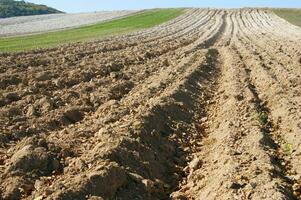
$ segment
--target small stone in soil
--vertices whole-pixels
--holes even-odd
[[[241,185],[243,184],[236,183],[232,183],[230,187],[232,189],[236,189],[237,190],[244,187],[245,185],[246,184]]]

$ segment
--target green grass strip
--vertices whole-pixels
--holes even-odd
[[[46,33],[34,35],[26,36],[10,37],[0,38],[0,52],[11,52],[29,50],[40,48],[44,48],[53,47],[61,44],[73,42],[94,40],[108,36],[117,35],[129,32],[152,27],[175,18],[183,13],[183,9],[156,9],[152,10],[149,10],[123,18],[107,22],[66,30]]]
[[[297,26],[301,27],[301,9],[273,9],[273,12],[280,17],[293,24]]]

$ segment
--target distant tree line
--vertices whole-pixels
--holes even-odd
[[[60,13],[62,12],[52,8],[48,7],[44,5],[39,5],[23,1],[7,0],[0,0],[0,18],[4,18],[18,16],[37,15],[43,14]]]

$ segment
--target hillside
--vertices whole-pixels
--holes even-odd
[[[44,14],[61,13],[61,11],[59,11],[53,8],[48,7],[44,5],[39,5],[23,1],[5,0],[0,0],[0,18],[5,18],[9,17],[20,16],[37,15]]]
[[[273,9],[274,13],[280,17],[297,26],[301,27],[301,9],[289,9],[284,8],[280,9]]]
[[[101,38],[106,36],[110,36],[152,27],[172,19],[178,16],[183,13],[183,9],[157,9],[153,10],[149,10],[128,16],[124,18],[114,20],[87,26],[85,26],[73,29],[58,31],[34,35],[26,36],[21,36],[5,38],[0,38],[0,52],[11,51],[19,51],[31,49],[52,47],[60,44],[74,42],[92,40]],[[47,26],[52,26],[49,22]],[[62,20],[59,21],[62,23]],[[113,15],[117,15],[112,13]],[[0,34],[1,36],[1,29]]]

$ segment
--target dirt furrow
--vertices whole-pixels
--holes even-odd
[[[276,123],[279,128],[277,132],[280,137],[278,138],[277,142],[281,147],[281,151],[289,155],[285,158],[295,167],[289,166],[285,161],[284,165],[286,170],[286,175],[297,182],[299,181],[298,175],[300,172],[298,171],[300,158],[298,157],[299,138],[300,127],[298,127],[298,120],[300,117],[297,111],[299,109],[294,102],[293,102],[286,97],[285,92],[281,92],[281,87],[265,72],[260,64],[256,65],[252,62],[253,68],[250,68],[252,78],[256,86],[260,92],[261,97],[268,105],[271,114],[273,119]],[[296,190],[300,190],[298,186],[294,186]],[[259,66],[261,69],[255,68],[254,70],[254,66]],[[258,74],[261,74],[262,78],[258,78]],[[246,62],[250,64],[250,61]],[[269,85],[266,83],[269,82]]]
[[[70,163],[66,169],[70,175],[65,175],[54,182],[51,186],[56,192],[51,196],[58,198],[70,198],[74,195],[88,191],[81,186],[88,187],[84,181],[79,187],[76,186],[68,187],[68,179],[73,183],[76,179],[81,180],[83,176],[98,170],[100,163],[108,159],[117,162],[124,169],[129,177],[129,182],[122,188],[116,194],[130,199],[135,197],[138,193],[145,199],[164,198],[164,194],[168,194],[168,190],[172,187],[173,183],[171,181],[176,181],[176,169],[170,168],[175,159],[181,155],[180,149],[174,149],[173,145],[179,145],[171,142],[182,136],[175,135],[172,125],[178,121],[180,122],[190,116],[188,106],[193,106],[190,101],[181,103],[182,98],[187,95],[184,88],[188,89],[194,89],[195,86],[190,84],[190,76],[197,78],[195,73],[200,74],[202,60],[201,54],[196,53],[187,64],[183,63],[188,72],[176,72],[182,74],[188,73],[185,79],[186,75],[180,78],[185,82],[180,81],[167,87],[162,94],[154,98],[144,106],[139,106],[137,111],[125,117],[120,121],[110,124],[99,130],[99,138],[96,133],[92,142],[99,144],[95,145],[91,144],[91,150],[74,161],[81,160],[89,166],[88,171],[84,171],[75,177],[70,176],[74,170],[78,172],[78,167],[75,162],[69,161]],[[67,191],[61,190],[57,190],[62,180],[66,180],[64,183],[68,189]],[[166,173],[172,174],[174,178],[170,180],[165,179],[171,176],[162,176]],[[108,175],[110,179],[114,179],[112,170],[108,170]],[[178,86],[184,84],[182,89],[178,90]],[[151,91],[155,88],[144,88]],[[143,153],[137,155],[133,152],[138,152]],[[109,135],[107,139],[102,135]],[[173,135],[169,142],[169,135]],[[189,69],[190,65],[194,68]],[[104,177],[98,177],[102,180]],[[146,90],[143,94],[147,94]],[[157,124],[154,128],[153,124]],[[120,104],[119,109],[122,109]],[[188,86],[192,88],[185,88]],[[140,141],[138,144],[137,139]]]
[[[33,55],[47,53],[48,56],[51,53],[56,54],[58,50],[63,51],[65,55],[71,55],[80,53],[88,55],[92,53],[99,52],[106,52],[110,53],[111,51],[122,50],[125,48],[138,45],[139,44],[146,44],[153,41],[158,40],[164,40],[170,36],[175,35],[179,32],[183,31],[184,29],[193,28],[193,25],[197,22],[192,18],[194,17],[198,19],[205,17],[207,18],[214,14],[214,11],[210,11],[206,12],[205,10],[197,9],[195,17],[191,12],[187,11],[184,15],[189,20],[186,22],[181,20],[177,18],[174,23],[172,27],[178,27],[171,30],[173,31],[168,31],[169,22],[149,30],[153,33],[151,35],[148,30],[140,31],[141,33],[145,33],[145,35],[138,37],[134,37],[131,39],[128,38],[130,34],[129,35],[121,36],[114,37],[114,39],[110,38],[109,39],[105,39],[99,42],[91,42],[84,45],[80,48],[75,49],[70,45],[65,45],[60,48],[54,48],[53,50],[54,52],[49,52],[49,50],[46,52],[43,50],[34,51]],[[19,53],[19,55],[30,54],[32,53],[28,53]],[[4,59],[8,54],[4,54]],[[142,41],[138,44],[137,41]],[[179,25],[182,28],[178,28]]]
[[[50,135],[46,141],[44,140],[43,144],[38,143],[41,139],[41,138],[45,137],[45,133],[40,136],[36,136],[29,138],[25,138],[13,147],[9,148],[13,151],[25,151],[24,147],[28,148],[34,146],[39,146],[48,150],[52,152],[51,159],[56,161],[68,156],[74,157],[79,156],[84,154],[86,148],[93,150],[91,145],[93,145],[92,140],[90,143],[89,141],[93,135],[92,133],[98,130],[99,125],[91,131],[88,127],[84,132],[83,128],[76,128],[77,126],[76,124],[75,128],[77,129],[73,130],[72,129],[72,124],[68,126],[72,131],[75,131],[75,133],[68,136],[69,142],[67,145],[58,141],[51,141],[59,137],[63,139],[70,129],[65,129],[60,132],[56,132]],[[21,173],[15,177],[20,177],[24,181],[16,181],[14,186],[12,186],[12,190],[6,189],[6,193],[11,194],[11,192],[18,194],[18,192],[13,192],[17,188],[22,188],[23,186],[22,184],[30,185],[34,184],[30,181],[35,180],[35,178],[23,179],[26,177]],[[121,118],[120,114],[123,115],[129,112],[131,113],[133,111],[124,110],[120,109],[120,112],[110,114],[109,118],[114,118],[107,121],[108,116],[104,116],[101,123],[113,123],[119,119],[117,118]],[[212,34],[208,34],[208,33],[204,36],[195,41],[194,44],[190,45],[189,48],[194,48],[194,46],[198,46],[200,42],[206,42],[206,36],[210,39],[211,35],[213,38],[216,33]],[[104,103],[99,109],[107,108],[105,107],[109,106],[113,106],[117,104],[117,106],[119,98],[114,101],[108,101],[108,103]],[[59,175],[63,169],[65,172],[65,168],[62,168],[62,161],[65,162],[64,159],[61,160],[61,164],[57,163],[56,165],[55,173]],[[75,113],[73,110],[70,117],[68,116],[68,120],[74,120],[78,121],[78,115],[78,111],[75,110]],[[8,157],[4,163],[11,166],[15,165],[13,161],[14,157],[8,156]],[[78,142],[79,144],[81,139],[85,144],[82,149],[72,150],[73,146],[77,146]],[[216,25],[211,27],[208,31],[213,32],[217,27],[221,25],[220,20],[216,20],[219,22],[214,24]],[[185,48],[178,50],[180,51],[175,50],[174,54],[179,56],[181,52],[186,51],[184,50],[188,48],[185,45]],[[87,115],[84,120],[87,121],[87,126],[91,126],[91,122],[89,122],[89,118]],[[164,66],[158,65],[153,73]],[[135,81],[137,82],[138,75],[136,70],[135,75]],[[151,80],[150,78],[151,82],[156,82],[160,83],[161,81],[159,80]],[[50,144],[55,148],[52,150],[48,149]],[[60,152],[58,155],[57,151],[62,151],[66,152],[62,154]],[[9,182],[5,182],[3,184],[4,188],[6,184],[9,184]],[[34,151],[37,149],[31,149],[31,148],[27,151]],[[32,188],[25,190],[31,192]],[[143,69],[143,63],[139,66]],[[128,68],[130,71],[134,65]],[[98,119],[97,115],[91,115]],[[79,120],[84,119],[81,116]],[[78,125],[84,127],[83,124]],[[41,174],[36,176],[41,177]],[[141,76],[145,78],[148,76]],[[121,90],[125,90],[122,87]],[[77,135],[73,137],[71,135]],[[9,169],[9,173],[12,169]],[[135,96],[132,93],[130,94]],[[178,57],[182,59],[184,58]],[[172,60],[171,58],[171,62],[173,62]],[[83,136],[79,136],[82,134]],[[46,175],[42,175],[42,177]],[[171,69],[171,67],[168,68]],[[135,107],[135,105],[132,106]],[[114,147],[114,145],[111,146]]]
[[[256,98],[249,88],[249,84],[244,70],[243,63],[233,56],[236,54],[228,49],[221,50],[223,61],[217,94],[213,99],[212,104],[208,106],[207,116],[201,120],[205,128],[201,134],[206,136],[201,142],[199,151],[193,155],[194,158],[188,168],[188,175],[186,183],[180,190],[179,196],[186,196],[187,199],[233,199],[286,199],[291,196],[288,184],[281,174],[281,169],[273,161],[276,151],[269,146],[270,139],[262,129],[261,125],[256,118],[257,112]]]
[[[292,90],[288,90],[288,92],[293,93],[297,92],[299,87],[298,80],[298,74],[300,73],[300,69],[295,67],[301,65],[288,57],[284,54],[275,52],[273,52],[273,48],[266,47],[267,41],[266,42],[265,46],[258,44],[258,39],[253,37],[257,34],[253,32],[253,33],[249,34],[247,33],[245,37],[243,36],[242,38],[246,38],[246,45],[250,46],[249,49],[252,49],[252,53],[254,54],[254,57],[258,57],[258,59],[262,64],[262,65],[270,76],[281,85],[282,88],[292,88]],[[293,100],[294,99],[294,95],[289,97]],[[273,56],[272,53],[275,55],[279,55],[279,57]]]
[[[138,95],[143,95],[144,93],[144,97],[145,99],[145,94],[149,93],[142,90],[141,92],[139,88],[144,88],[142,84],[141,87],[139,87],[136,89],[134,89],[129,95],[128,94],[129,98],[134,97],[132,100],[128,100],[134,105],[132,106],[127,105],[127,107],[134,107],[135,103],[137,105],[141,104],[139,101],[142,100],[143,99],[139,99],[139,100],[138,103],[135,99],[140,96],[137,96]],[[150,79],[150,80],[145,82],[148,84],[157,83],[161,82],[161,86],[165,87],[163,86],[167,84],[163,82],[158,80],[154,80]],[[131,114],[127,116],[124,116],[122,120],[124,122],[122,123],[127,122],[126,118],[128,118],[133,119],[132,118]],[[159,94],[153,93],[156,91],[154,90],[157,86],[154,88],[150,88],[153,94],[157,94],[154,96],[160,96]],[[133,114],[139,114],[139,111],[133,111],[135,110],[129,112]],[[155,101],[150,97],[146,98],[152,100],[151,102]],[[136,95],[134,94],[135,90],[139,93]],[[125,100],[120,100],[122,101],[120,103],[122,103],[124,101],[126,102],[126,98]],[[85,152],[89,151],[86,149],[82,151]],[[89,150],[93,152],[96,149],[93,149]],[[86,153],[89,155],[94,155],[91,153]],[[176,69],[169,68],[173,71]],[[165,72],[161,74],[163,75],[167,73]],[[159,76],[158,75],[154,75],[154,77],[155,79],[155,76]],[[114,121],[117,121],[117,119],[114,119]],[[84,157],[85,154],[82,153]],[[122,105],[120,104],[119,105],[119,107]],[[138,109],[142,109],[140,108],[138,107]],[[128,126],[122,125],[126,127]],[[194,56],[194,55],[195,54],[191,55]],[[173,72],[168,72],[171,73]],[[173,80],[175,79],[174,77]],[[118,127],[120,126],[119,124]],[[93,156],[93,158],[92,161],[94,158]],[[122,114],[121,112],[120,114]],[[94,116],[93,118],[95,118]],[[120,116],[119,117],[120,119]],[[92,146],[93,148],[93,145]]]
[[[242,56],[245,61],[249,67],[251,78],[260,95],[270,111],[272,120],[274,121],[277,128],[274,134],[275,141],[279,146],[279,153],[283,160],[282,164],[285,171],[285,175],[294,181],[293,188],[295,196],[299,196],[300,194],[299,176],[300,172],[298,171],[299,159],[298,152],[299,141],[300,141],[298,132],[300,132],[300,127],[298,127],[298,119],[301,119],[298,111],[300,107],[298,103],[298,96],[290,86],[285,88],[281,86],[281,82],[277,81],[276,76],[271,76],[270,73],[271,68],[266,68],[265,57],[255,60],[258,55],[252,54],[252,51],[246,52],[246,45],[250,43],[250,41],[246,41],[245,43],[241,44],[240,51],[245,53]],[[283,82],[287,81],[284,79],[279,79]],[[251,53],[251,57],[247,55]]]
[[[46,55],[41,54],[40,56],[39,54],[32,59],[36,60],[32,63],[29,59],[28,63],[23,63],[23,65],[29,65],[34,66],[42,65],[47,68],[61,64],[72,66],[73,69],[75,65],[80,66],[92,64],[91,62],[91,58],[94,58],[93,61],[95,62],[99,62],[99,65],[104,64],[108,65],[108,63],[112,62],[114,57],[120,57],[119,62],[124,64],[127,63],[139,62],[143,61],[144,55],[138,55],[133,59],[129,56],[121,56],[127,52],[132,51],[142,50],[146,52],[150,55],[154,52],[158,57],[158,46],[159,42],[166,43],[171,40],[167,40],[161,38],[160,40],[153,43],[153,46],[150,50],[150,46],[147,46],[148,49],[142,49],[145,44],[143,43],[137,47],[127,48],[126,51],[122,51],[118,53],[115,50],[113,57],[111,52],[108,54],[101,53],[95,54],[91,57],[92,56],[83,52],[84,48],[78,49],[82,52],[75,52],[72,54],[71,51],[65,51],[65,55],[69,55],[66,58],[66,56],[61,60],[67,60],[67,62],[59,63],[51,63],[55,60],[48,56],[46,57],[50,60],[44,59],[40,60],[39,56],[43,57]],[[194,33],[195,36],[202,34],[199,32],[197,27],[203,26],[206,21],[198,20],[200,21],[196,23],[190,28],[186,34],[189,32]],[[29,72],[32,73],[36,73],[43,70],[43,68],[37,68]],[[173,42],[180,36],[176,33],[172,35]],[[166,47],[173,48],[177,47],[179,42],[177,42],[176,45],[165,45]],[[16,65],[18,64],[16,60],[19,60],[12,56],[11,60],[13,59]],[[4,63],[1,65],[9,65],[13,65],[13,63]],[[73,58],[74,54],[79,54],[75,56],[77,60]],[[12,72],[9,76],[15,76]],[[189,40],[186,41],[193,41],[193,38]],[[107,68],[107,66],[103,66],[103,67]],[[2,87],[5,87],[4,83]],[[192,37],[194,36],[189,34]],[[3,77],[5,81],[5,77]],[[22,77],[18,77],[19,79]],[[71,52],[71,57],[70,55]]]
[[[61,116],[65,111],[65,107],[70,107],[71,102],[75,106],[78,104],[86,105],[86,108],[80,109],[86,112],[91,110],[91,102],[95,109],[95,104],[101,104],[103,100],[120,98],[121,97],[110,97],[110,94],[101,98],[95,99],[89,102],[89,96],[85,97],[88,102],[77,102],[73,99],[78,99],[80,94],[79,95],[77,91],[79,87],[88,89],[82,92],[89,93],[90,97],[96,97],[99,92],[105,93],[104,89],[100,88],[110,88],[110,84],[109,86],[106,79],[110,80],[114,74],[116,80],[111,85],[118,87],[118,84],[122,86],[125,82],[125,87],[129,86],[129,90],[133,81],[127,80],[131,75],[127,71],[132,68],[138,67],[144,65],[142,64],[151,66],[156,65],[160,66],[168,64],[168,62],[175,62],[171,59],[167,59],[172,54],[168,51],[171,51],[173,55],[175,50],[176,52],[178,48],[183,47],[183,45],[187,45],[187,42],[183,41],[176,48],[172,47],[167,47],[170,49],[164,50],[160,50],[162,51],[161,55],[157,53],[155,58],[149,57],[140,61],[135,64],[130,65],[114,63],[107,67],[100,67],[100,71],[94,67],[90,68],[83,75],[84,82],[86,82],[86,84],[79,78],[74,84],[71,77],[71,84],[69,87],[67,82],[68,89],[62,89],[56,85],[51,87],[52,84],[47,81],[42,84],[38,85],[39,89],[42,90],[45,86],[49,93],[53,87],[55,92],[48,96],[55,96],[59,97],[62,94],[68,93],[73,96],[69,96],[63,97],[67,100],[61,99],[60,101],[59,108],[55,108],[54,110],[49,113],[51,115],[47,118],[53,118],[58,115]],[[43,131],[46,127],[44,125],[45,123],[49,124],[49,128],[51,129],[56,127],[60,128],[60,122],[54,121],[39,121],[39,120],[35,122],[33,121],[29,124],[40,124],[40,126],[44,128],[43,130],[38,130],[40,129],[33,131],[25,126],[20,131],[28,135]],[[2,112],[4,112],[16,107],[16,105],[22,107],[28,103],[27,100],[26,95],[30,95],[32,93],[26,93],[19,98],[25,99],[22,101],[13,102],[11,105],[5,107]],[[86,62],[84,65],[80,64],[77,69],[72,72],[67,72],[74,74],[76,77],[73,78],[77,79],[77,74],[81,74],[81,72],[83,67],[87,68],[85,65],[93,65],[93,63]],[[119,55],[111,55],[110,58],[117,57],[122,57]],[[43,98],[41,99],[35,99],[36,102],[44,100]],[[143,49],[135,49],[139,52],[143,52]],[[164,62],[163,63],[156,58],[160,57]],[[103,68],[111,68],[111,70],[105,70],[101,70]],[[100,84],[91,84],[91,81],[97,82]],[[101,74],[108,74],[102,79]],[[54,101],[48,98],[45,103],[47,104],[47,101]],[[99,88],[94,92],[92,88]],[[118,83],[118,79],[122,79],[120,83]],[[117,62],[121,63],[124,61],[120,60]],[[20,126],[23,124],[16,124],[16,126]],[[105,59],[104,63],[109,63]],[[127,69],[123,70],[123,65]],[[148,71],[148,73],[152,73],[152,71]],[[36,77],[32,77],[33,81]],[[62,81],[58,81],[64,85]],[[21,94],[15,94],[19,96]],[[25,129],[29,129],[26,132]],[[96,62],[95,60],[92,62]],[[12,123],[15,121],[11,121]],[[9,135],[10,133],[6,134]]]
[[[97,41],[65,45],[56,48],[19,53],[0,54],[0,199],[62,199],[147,199],[151,200],[168,199],[186,200],[191,199],[283,199],[292,200],[301,198],[301,150],[300,57],[300,29],[290,25],[266,9],[186,9],[183,15],[171,21],[150,29]]]

